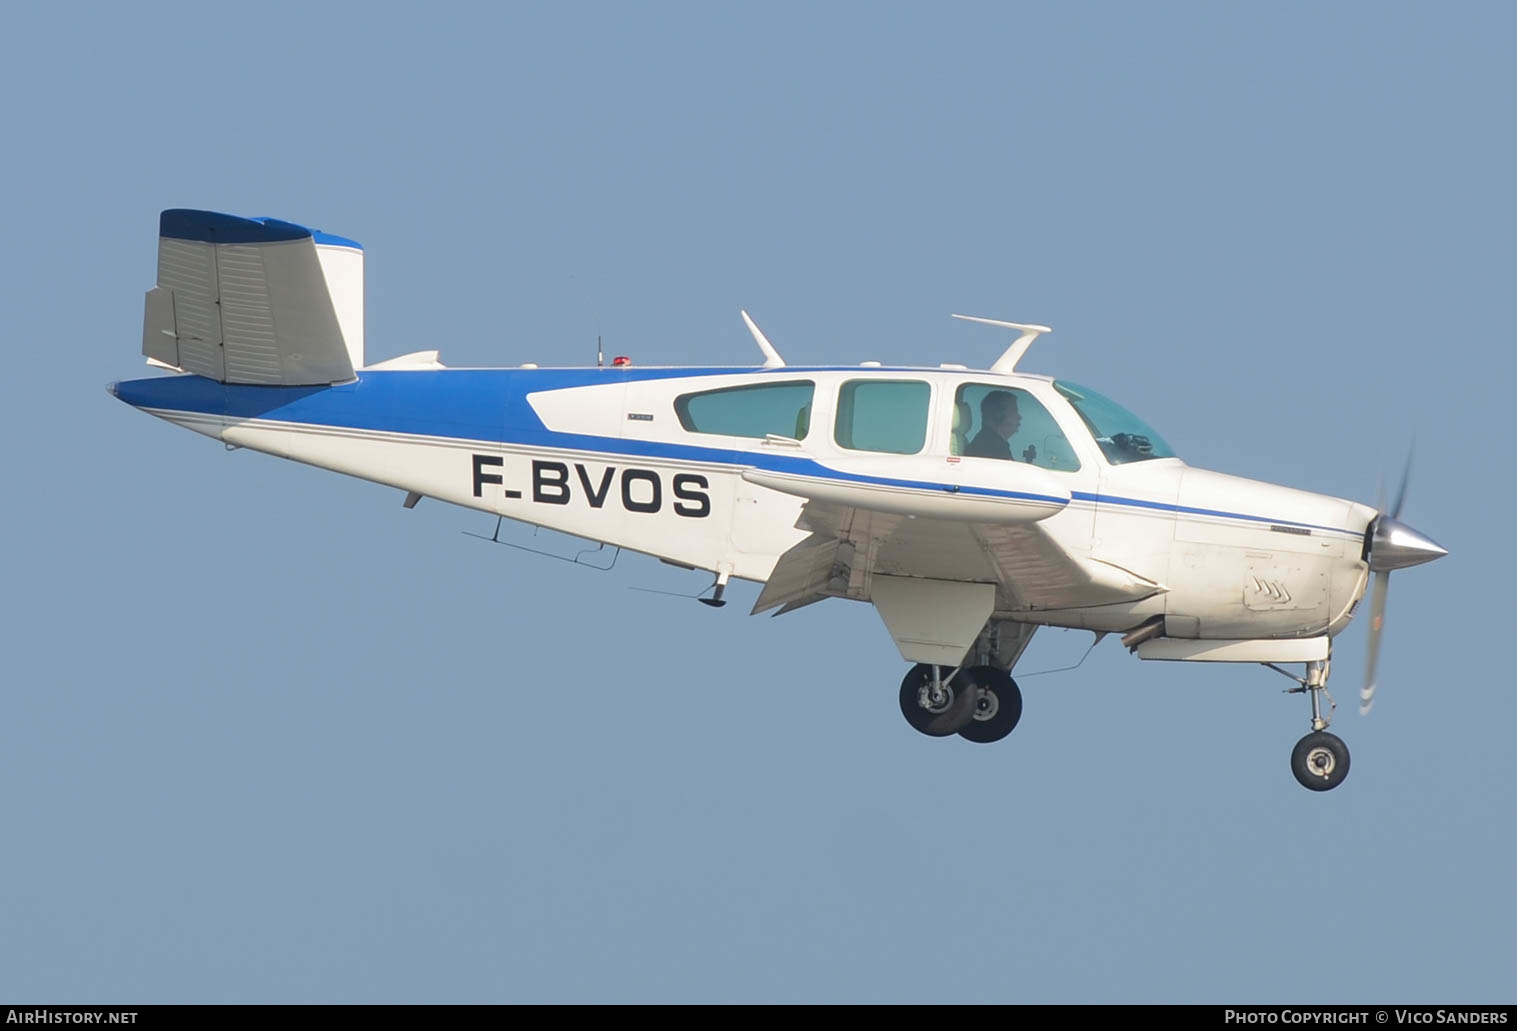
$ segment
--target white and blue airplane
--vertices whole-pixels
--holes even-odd
[[[1023,700],[1011,673],[1039,625],[1115,634],[1142,659],[1265,664],[1292,678],[1311,701],[1311,729],[1292,750],[1291,770],[1304,787],[1324,792],[1343,782],[1351,760],[1323,707],[1333,648],[1375,574],[1362,710],[1371,704],[1390,571],[1442,557],[1447,551],[1399,521],[1407,481],[1388,510],[1187,466],[1149,424],[1085,385],[1015,371],[1030,344],[1048,327],[975,319],[1019,334],[987,371],[964,367],[788,366],[745,312],[742,316],[765,359],[760,367],[722,367],[444,368],[433,350],[365,364],[363,250],[356,242],[279,220],[176,209],[161,213],[157,283],[146,295],[142,350],[150,365],[176,373],[114,383],[110,393],[140,410],[222,441],[404,490],[407,508],[428,497],[712,572],[714,605],[732,577],[763,584],[752,611],[784,613],[833,597],[873,604],[910,669],[899,688],[900,710],[920,733],[996,742],[1018,725]]]

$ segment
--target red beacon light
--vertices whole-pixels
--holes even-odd
[[[625,367],[630,365],[631,361],[630,357],[623,355],[615,356],[612,363],[614,367]]]

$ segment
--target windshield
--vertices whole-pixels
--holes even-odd
[[[1113,465],[1159,458],[1175,457],[1175,453],[1157,432],[1136,416],[1101,394],[1080,385],[1056,380],[1054,386],[1070,403],[1092,434],[1108,461]]]

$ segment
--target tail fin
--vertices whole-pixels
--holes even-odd
[[[171,208],[161,214],[157,285],[146,294],[142,350],[149,362],[229,383],[276,385],[316,385],[350,380],[364,361],[363,252],[359,243],[275,219],[249,219],[211,212]]]
[[[317,231],[313,233],[314,243],[352,368],[356,370],[365,366],[364,319],[364,250],[356,241]]]

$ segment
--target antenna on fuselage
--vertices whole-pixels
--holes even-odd
[[[743,320],[765,357],[762,367],[769,368],[785,367],[784,361],[770,342],[760,330],[745,310],[740,312]]]
[[[598,334],[597,339],[597,367],[602,367],[603,365],[602,337]]]
[[[1018,361],[1023,357],[1033,341],[1040,335],[1052,331],[1050,327],[1031,324],[1021,324],[1004,321],[953,313],[952,318],[1005,328],[1018,330],[1022,333],[988,370],[992,372],[1008,374],[1013,372]]]

